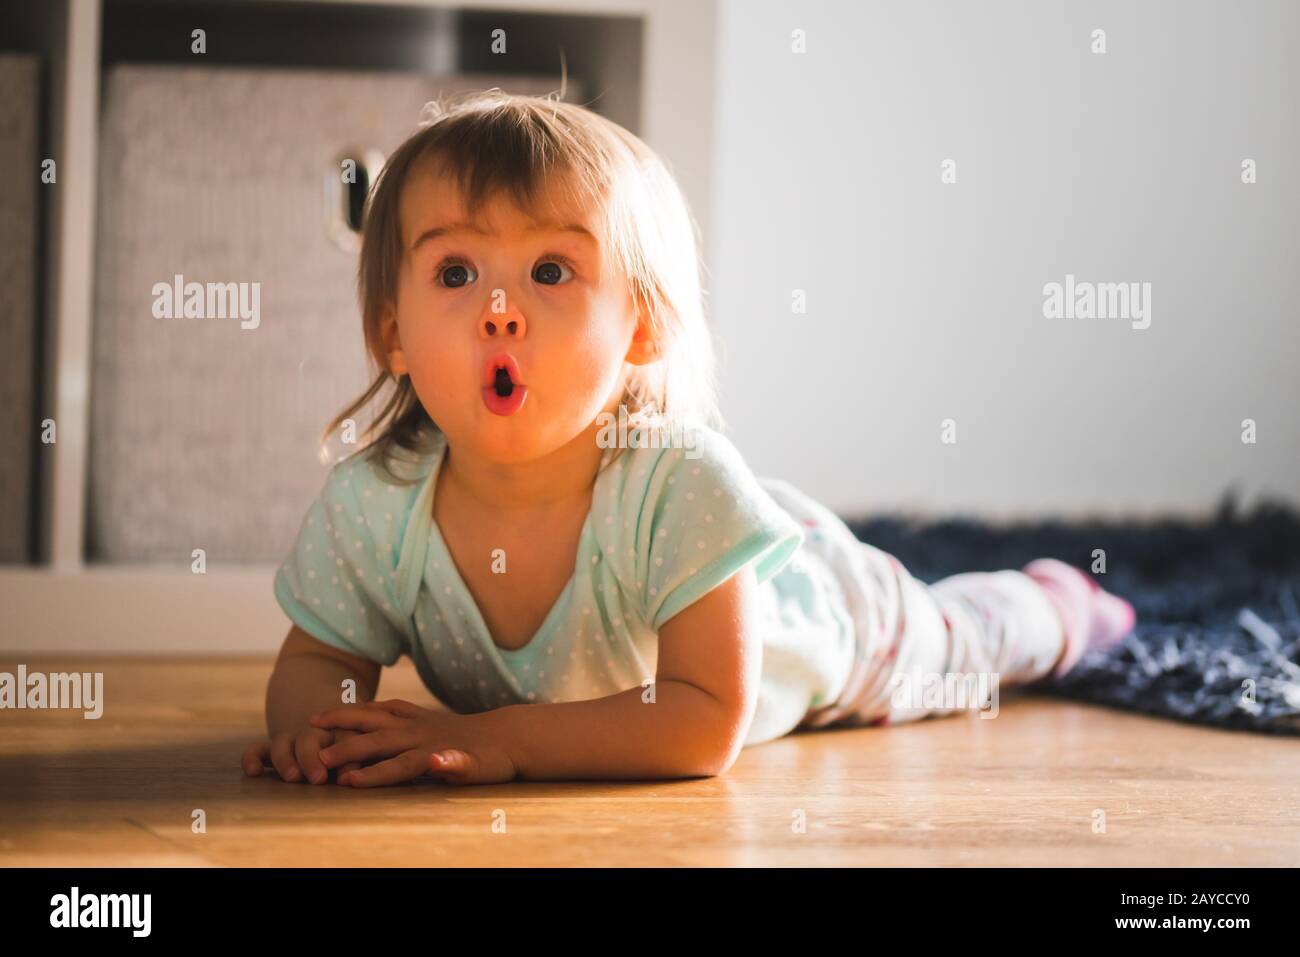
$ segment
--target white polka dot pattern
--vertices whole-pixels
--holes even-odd
[[[392,524],[383,520],[384,507],[375,504],[374,489],[382,487],[372,464],[358,454],[332,466],[318,499],[312,504],[302,524],[294,547],[277,571],[274,587],[278,602],[295,624],[322,642],[385,665],[393,664],[408,649],[413,629],[398,610]],[[415,489],[401,490],[412,497]]]
[[[670,618],[751,563],[761,584],[765,667],[782,696],[764,690],[755,721],[756,733],[771,734],[794,719],[801,702],[830,692],[842,657],[827,657],[844,646],[843,624],[823,580],[794,570],[804,534],[801,523],[769,493],[727,438],[712,430],[697,429],[693,448],[630,448],[613,458],[608,452],[596,477],[591,509],[572,563],[573,575],[536,635],[520,649],[502,649],[495,643],[432,518],[433,491],[446,444],[441,437],[412,470],[412,485],[399,485],[366,458],[355,456],[335,466],[304,520],[297,543],[276,574],[276,595],[291,620],[324,642],[386,665],[409,653],[429,691],[454,710],[469,713],[514,704],[583,700],[638,688],[655,677],[659,630]]]
[[[664,622],[752,562],[760,584],[775,575],[795,554],[804,536],[798,524],[771,499],[732,443],[718,432],[699,428],[694,434],[694,447],[643,451],[650,461],[638,466],[624,491],[624,502],[638,502],[640,509],[633,524],[635,539],[619,551],[629,556],[621,571],[635,583],[643,617],[656,632]]]

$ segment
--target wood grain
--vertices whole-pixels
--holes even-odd
[[[674,781],[529,783],[459,788],[432,780],[374,791],[283,783],[272,773],[248,780],[238,767],[242,749],[263,732],[262,705],[271,658],[0,659],[0,670],[104,671],[104,715],[95,722],[69,711],[0,710],[0,866],[716,866],[823,865],[842,866],[1019,865],[1300,866],[1300,740],[1216,730],[1032,696],[1003,695],[1000,715],[991,721],[963,715],[895,727],[804,732],[746,750],[728,773],[718,778]],[[383,675],[380,695],[432,704],[408,660]],[[207,833],[191,832],[193,809],[205,811]],[[1097,811],[1104,812],[1105,832],[1093,831]]]

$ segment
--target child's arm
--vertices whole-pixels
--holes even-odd
[[[267,688],[266,717],[269,740],[252,746],[244,753],[243,762],[246,775],[260,776],[264,759],[269,759],[282,779],[287,781],[308,780],[319,784],[329,773],[318,757],[318,750],[353,733],[342,729],[331,732],[313,728],[308,720],[313,713],[340,705],[343,680],[351,678],[356,682],[357,700],[360,704],[373,700],[377,690],[381,666],[377,663],[348,653],[319,641],[295,625],[285,639]],[[359,765],[350,764],[337,769],[340,774]]]
[[[656,681],[652,688],[637,688],[595,700],[535,705],[511,705],[478,716],[492,725],[511,754],[521,779],[673,778],[717,775],[727,770],[739,755],[756,707],[762,659],[753,565],[749,565],[666,622],[660,629]]]
[[[266,713],[268,732],[273,738],[277,733],[294,732],[310,727],[309,717],[320,711],[341,704],[342,682],[350,677],[356,681],[358,704],[373,700],[377,690],[381,668],[379,664],[323,643],[295,625],[286,637],[267,688]]]

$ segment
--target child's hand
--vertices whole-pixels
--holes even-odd
[[[344,729],[333,731],[313,727],[296,733],[283,733],[249,746],[244,753],[242,763],[245,775],[251,777],[261,776],[268,759],[283,781],[288,782],[307,781],[318,784],[328,780],[329,769],[318,759],[321,748],[343,741],[357,733]],[[359,768],[360,764],[351,763],[338,767],[338,775]]]
[[[460,715],[421,708],[411,703],[397,699],[329,710],[311,717],[312,726],[325,732],[348,730],[360,733],[320,751],[319,759],[325,767],[339,767],[338,783],[359,787],[390,785],[432,774],[453,784],[481,784],[507,782],[517,777],[517,767],[507,750],[475,720],[476,715]],[[378,763],[344,773],[342,769],[363,761]]]

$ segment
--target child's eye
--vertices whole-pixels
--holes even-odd
[[[443,260],[435,271],[435,281],[449,288],[460,288],[471,283],[478,278],[478,274],[468,262],[458,257],[452,256]],[[533,277],[540,284],[555,285],[573,277],[572,265],[566,258],[556,255],[549,255],[534,268]]]
[[[477,278],[477,274],[467,262],[456,257],[449,257],[440,264],[434,279],[449,288],[460,288]]]
[[[562,257],[549,254],[546,260],[538,264],[533,273],[533,278],[539,283],[551,285],[559,284],[563,279],[563,273],[567,270],[572,278],[572,271],[571,264]]]

